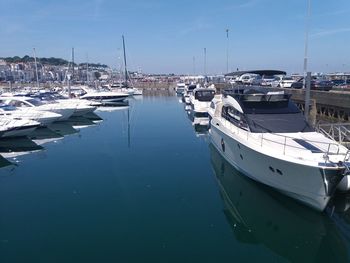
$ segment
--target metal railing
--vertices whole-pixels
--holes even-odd
[[[326,124],[319,124],[315,127],[317,131],[322,133],[329,138],[333,139],[341,144],[348,146],[350,146],[350,123],[328,123]]]
[[[223,123],[225,127],[234,133],[243,135],[247,141],[252,141],[261,147],[267,144],[266,143],[278,145],[281,150],[281,154],[294,157],[296,156],[295,151],[294,154],[291,154],[291,150],[296,150],[310,153],[310,150],[297,144],[294,140],[299,138],[297,138],[283,135],[275,133],[251,133],[249,130],[243,129],[233,124],[225,118],[221,118],[225,121]],[[324,159],[329,162],[329,156],[333,155],[344,156],[343,162],[350,159],[350,150],[348,150],[338,143],[336,142],[323,142],[311,140],[304,139],[300,138],[305,142],[310,144],[318,150],[320,151],[316,153],[322,154]],[[266,135],[263,134],[269,134],[269,138],[266,138]],[[274,136],[276,137],[275,141],[272,137]],[[291,142],[295,143],[292,146]],[[299,156],[302,157],[300,153],[299,151]]]

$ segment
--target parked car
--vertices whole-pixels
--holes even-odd
[[[272,86],[272,84],[275,80],[275,77],[273,76],[263,76],[262,78],[261,85],[264,86]]]
[[[312,78],[311,81],[310,86],[311,90],[317,90],[324,91],[328,91],[332,89],[333,85],[332,81],[326,80],[328,79],[318,78]],[[302,77],[297,81],[291,84],[291,88],[298,89],[302,89],[303,87],[303,80],[304,78]]]
[[[248,73],[241,75],[237,81],[243,84],[252,85],[260,85],[261,83],[261,76],[256,74],[251,74]]]
[[[336,86],[342,86],[347,85],[349,84],[349,80],[339,79],[335,79],[333,80],[332,81],[333,85]]]
[[[295,81],[296,80],[291,77],[284,76],[282,77],[281,78],[279,83],[279,87],[284,88],[290,88]]]

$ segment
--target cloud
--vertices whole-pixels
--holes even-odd
[[[201,18],[197,18],[199,19],[194,20],[192,24],[189,26],[180,31],[180,33],[179,34],[183,36],[196,32],[205,30],[210,29],[213,27],[212,25],[202,20],[204,19]]]
[[[97,19],[100,17],[101,6],[103,5],[104,1],[105,0],[95,0],[94,3],[94,18]]]
[[[350,27],[348,28],[341,28],[326,30],[322,30],[316,33],[311,34],[310,37],[314,38],[318,38],[328,36],[337,34],[341,33],[350,32]]]
[[[334,10],[326,13],[320,14],[316,14],[312,16],[316,17],[321,17],[332,16],[336,16],[345,14],[350,13],[350,10],[346,9],[342,9],[338,10]]]
[[[227,6],[226,9],[229,10],[239,9],[246,8],[252,8],[259,4],[262,1],[260,0],[250,0],[248,1],[244,1],[241,3]]]

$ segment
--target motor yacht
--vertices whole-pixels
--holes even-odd
[[[186,85],[185,83],[177,83],[175,90],[176,94],[179,95],[183,95],[185,91]]]
[[[124,101],[124,100],[130,96],[128,93],[121,92],[117,92],[105,90],[89,90],[85,88],[86,94],[83,95],[79,98],[82,99],[90,100],[102,103],[104,105],[112,105],[116,103]]]
[[[216,91],[215,87],[216,86],[212,85],[208,87],[201,87],[195,88],[189,97],[192,108],[194,112],[199,113],[207,113],[209,109],[211,102],[215,95]]]
[[[22,96],[14,96],[10,97],[0,97],[0,101],[5,104],[17,107],[17,108],[21,108],[32,107],[36,110],[41,111],[48,111],[56,113],[61,115],[61,116],[58,120],[58,121],[62,121],[66,120],[73,115],[75,111],[75,107],[67,105],[63,105],[59,103],[54,102],[52,103],[45,103],[35,98],[28,97]]]
[[[5,116],[1,116],[0,119],[0,138],[12,137],[16,137],[27,136],[37,128],[41,125],[39,122],[27,119],[14,118]]]
[[[348,229],[348,223],[343,219],[344,228],[340,228],[337,223],[332,222],[329,217],[317,213],[305,206],[299,204],[293,200],[275,191],[271,188],[260,184],[248,178],[235,169],[231,164],[226,161],[214,147],[209,145],[211,163],[217,182],[223,206],[222,210],[232,231],[231,233],[238,242],[245,246],[248,244],[252,247],[262,247],[273,254],[278,256],[284,260],[290,262],[316,262],[323,258],[330,258],[334,256],[338,259],[347,258],[348,251],[346,245],[348,236],[344,237],[344,232],[349,233],[343,229]],[[338,216],[333,210],[331,218]],[[247,256],[246,261],[254,261]],[[341,199],[344,200],[343,194]]]
[[[75,110],[72,116],[82,116],[91,112],[95,111],[97,108],[97,106],[91,104],[91,101],[82,99],[73,98],[69,98],[62,95],[56,92],[38,92],[40,93],[32,94],[31,96],[39,99],[44,102],[54,103],[58,103],[62,104],[63,107],[66,107],[70,108],[74,106]]]
[[[20,118],[32,120],[39,122],[41,126],[45,126],[55,121],[59,120],[62,116],[61,114],[53,113],[55,112],[45,111],[39,111],[34,108],[31,107],[17,108],[13,106],[12,106],[4,104],[0,105],[0,116],[6,116],[16,118]]]
[[[186,86],[185,90],[183,94],[183,102],[187,103],[185,104],[189,104],[191,103],[190,100],[190,95],[192,94],[193,90],[200,87],[199,84],[191,84],[187,86]]]
[[[323,211],[342,179],[349,177],[350,154],[348,149],[314,130],[306,121],[303,115],[297,107],[290,99],[290,95],[282,92],[269,92],[265,90],[247,89],[238,89],[223,95],[222,100],[216,104],[215,110],[211,120],[210,137],[213,144],[224,158],[245,175],[259,182],[267,185],[319,211]]]

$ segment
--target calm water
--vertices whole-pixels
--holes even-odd
[[[350,199],[342,195],[322,214],[313,211],[267,188],[241,176],[210,146],[209,139],[203,127],[193,127],[187,113],[177,97],[154,95],[130,101],[130,107],[96,112],[104,121],[81,119],[55,125],[37,132],[31,139],[9,140],[0,142],[0,150],[7,159],[0,160],[0,225],[0,262],[208,262],[349,262],[350,240]]]

